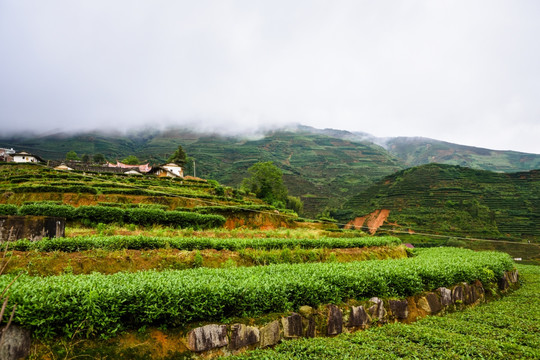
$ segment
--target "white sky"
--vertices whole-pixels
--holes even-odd
[[[265,1],[81,0],[0,0],[0,134],[36,128],[40,131],[110,128],[124,129],[147,125],[189,124],[207,129],[231,132],[253,131],[257,127],[298,123],[316,127],[368,132],[377,136],[421,136],[482,147],[540,153],[540,0],[485,0],[365,1],[269,0]]]

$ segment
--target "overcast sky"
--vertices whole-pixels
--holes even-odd
[[[482,147],[540,153],[540,0],[512,0],[339,1],[291,0],[243,1],[117,0],[0,0],[0,134],[29,129],[43,131],[106,128],[126,129],[146,125],[190,124],[209,129],[228,132],[253,131],[256,127],[299,123],[316,127],[368,132],[376,136],[421,136]]]

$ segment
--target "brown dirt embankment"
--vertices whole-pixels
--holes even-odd
[[[350,221],[345,227],[347,229],[363,229],[367,228],[370,234],[374,234],[384,223],[388,218],[390,210],[386,209],[380,209],[373,212],[367,215],[362,217],[358,217]]]
[[[19,251],[13,251],[10,261],[5,270],[6,273],[17,273],[22,270],[27,271],[30,275],[45,276],[67,274],[89,274],[93,272],[99,272],[105,274],[111,274],[119,272],[133,272],[153,269],[157,270],[180,269],[186,269],[198,267],[218,268],[248,266],[254,266],[283,263],[326,262],[330,261],[345,262],[380,259],[401,258],[407,257],[407,252],[403,246],[388,247],[351,248],[339,249],[287,249],[265,250],[244,249],[240,251],[220,250],[212,250],[188,251],[175,249],[131,250],[126,249],[111,251],[100,249],[69,253],[57,251],[53,252]]]

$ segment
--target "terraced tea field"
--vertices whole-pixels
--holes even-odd
[[[540,283],[540,267],[531,265],[518,265],[523,284],[521,288],[499,300],[460,312],[446,315],[442,317],[427,317],[413,324],[406,325],[397,323],[352,334],[342,335],[329,339],[307,339],[282,343],[274,349],[256,351],[231,359],[392,359],[540,359]]]

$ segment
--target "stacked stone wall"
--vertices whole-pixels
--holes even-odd
[[[45,237],[51,238],[56,237],[65,237],[65,218],[41,216],[0,216],[0,243],[10,241],[14,241],[20,239],[28,239],[31,241],[38,241]]]
[[[461,283],[449,288],[441,287],[432,292],[428,292],[402,299],[381,299],[375,296],[367,301],[344,305],[327,304],[317,308],[302,306],[298,312],[294,312],[261,326],[249,326],[239,323],[228,325],[211,324],[193,329],[188,334],[185,341],[188,348],[193,352],[195,357],[206,358],[218,355],[231,355],[250,349],[273,346],[284,340],[315,337],[334,336],[344,333],[349,333],[375,326],[396,322],[410,323],[429,315],[441,315],[448,312],[458,311],[485,301],[486,290],[480,280],[471,284]],[[519,285],[519,273],[515,270],[504,274],[497,284],[499,294]]]

